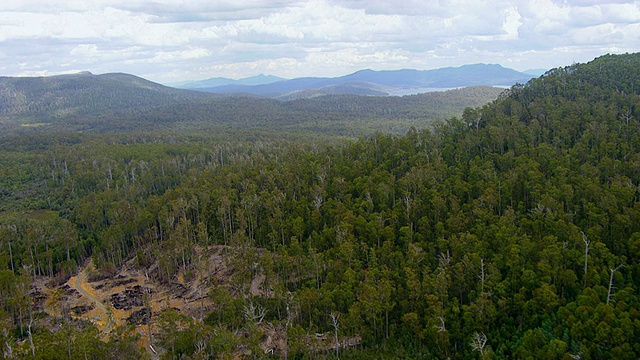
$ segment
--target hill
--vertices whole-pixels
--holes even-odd
[[[37,117],[44,116],[55,117],[91,115],[100,112],[117,110],[138,109],[146,109],[160,105],[169,101],[174,101],[212,97],[198,92],[180,90],[164,86],[132,75],[120,73],[97,75],[86,72],[78,74],[31,78],[25,77],[12,78],[8,77],[0,77],[0,117]]]
[[[65,129],[74,131],[81,130],[116,131],[120,129],[136,128],[140,115],[153,109],[170,104],[187,101],[197,101],[215,96],[199,92],[170,88],[132,75],[119,73],[96,75],[86,72],[77,74],[46,77],[0,77],[0,126],[4,127],[5,133],[31,127],[47,126],[53,130]]]
[[[444,102],[434,102],[429,99],[441,98],[443,94],[423,97],[424,101],[407,101],[400,97],[361,99],[351,96],[336,96],[326,99],[317,99],[317,104],[307,103],[307,109],[284,101],[241,95],[230,96],[170,88],[132,75],[122,74],[95,75],[88,73],[81,74],[34,78],[0,78],[0,127],[4,128],[3,134],[61,131],[105,132],[124,131],[192,131],[213,130],[222,128],[265,131],[278,131],[283,128],[293,132],[307,131],[329,133],[333,135],[365,135],[393,124],[393,131],[405,132],[409,127],[435,119],[441,119],[453,115],[460,115],[465,107],[481,105],[498,97],[500,89],[464,90],[446,93]],[[360,87],[353,84],[337,86],[344,91],[334,89],[330,92],[355,92],[347,87]],[[369,103],[364,107],[358,107],[349,104],[360,102]],[[361,92],[368,95],[382,93],[365,90]],[[478,96],[472,99],[463,93],[474,93]],[[383,104],[388,109],[383,112],[379,106]],[[324,95],[328,92],[317,91],[317,95]]]
[[[206,87],[200,87],[196,90],[218,93],[243,93],[269,97],[301,98],[307,96],[313,97],[319,92],[324,94],[331,93],[346,93],[361,94],[369,92],[376,94],[388,94],[400,92],[406,93],[412,91],[416,93],[423,91],[422,89],[445,89],[472,86],[510,86],[516,83],[525,83],[534,76],[496,65],[480,64],[462,66],[423,71],[415,70],[403,70],[383,71],[363,70],[344,76],[332,78],[317,78],[311,77],[299,78],[252,86],[236,84],[227,84],[222,86]]]

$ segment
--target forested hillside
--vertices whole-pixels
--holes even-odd
[[[341,95],[321,96],[311,100],[283,101],[243,95],[227,96],[170,88],[128,74],[113,74],[95,75],[88,73],[34,78],[14,78],[0,77],[0,138],[15,134],[47,134],[63,132],[107,133],[120,132],[230,132],[247,131],[268,133],[270,137],[281,137],[285,132],[296,136],[301,133],[349,137],[368,136],[376,131],[403,134],[412,126],[425,127],[431,121],[460,115],[465,107],[475,107],[496,99],[503,89],[491,87],[474,87],[402,97]]]
[[[212,98],[199,92],[174,89],[131,75],[118,73],[98,75],[85,72],[83,73],[45,77],[0,77],[0,116],[12,119],[26,118],[43,122],[85,116],[94,116],[99,113],[112,112],[119,112],[124,114],[134,111],[143,111],[171,102],[192,99]]]
[[[67,314],[51,314],[42,303],[58,299],[54,291],[35,303],[29,287],[39,278],[60,285],[90,257],[99,269],[94,276],[115,276],[122,267],[136,268],[145,273],[148,283],[176,286],[195,279],[203,283],[224,272],[224,281],[211,281],[205,299],[213,304],[197,319],[171,308],[153,309],[150,341],[161,358],[444,358],[635,359],[640,357],[640,263],[640,54],[605,55],[589,63],[557,68],[526,84],[515,86],[489,105],[466,109],[463,115],[397,136],[380,133],[356,141],[334,142],[229,138],[151,133],[108,135],[17,136],[5,139],[0,150],[0,232],[2,267],[0,274],[0,340],[13,356],[28,358],[115,358],[154,356],[142,342],[141,327],[121,326],[101,342],[96,327]],[[223,263],[208,262],[213,252],[226,254]],[[302,100],[287,106],[309,106]]]

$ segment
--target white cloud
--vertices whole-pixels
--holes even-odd
[[[640,4],[636,2],[637,3],[631,4],[615,4],[601,5],[602,12],[605,19],[609,22],[619,23],[636,24],[640,21]]]
[[[3,76],[47,71],[51,73],[80,69],[96,72],[122,71],[147,76],[154,80],[168,82],[217,76],[242,77],[264,72],[287,77],[341,75],[362,68],[432,68],[480,62],[499,63],[519,69],[560,66],[575,61],[587,61],[608,51],[637,51],[639,47],[640,1],[628,1],[498,0],[408,0],[400,2],[381,0],[237,0],[233,1],[121,0],[69,1],[4,0],[0,5],[0,55],[14,61],[2,65]]]
[[[147,60],[141,62],[156,63],[173,62],[189,60],[205,58],[211,55],[211,51],[201,48],[191,48],[193,49],[188,49],[172,51],[168,51],[154,52],[153,57]]]
[[[518,31],[522,23],[520,20],[522,17],[518,12],[517,8],[510,8],[505,11],[505,19],[503,23],[502,28],[505,33],[505,39],[513,40],[518,39]]]

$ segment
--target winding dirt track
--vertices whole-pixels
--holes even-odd
[[[86,288],[91,286],[88,285],[86,280],[87,274],[87,270],[88,266],[81,271],[78,275],[74,285],[77,290],[84,296],[85,296],[95,303],[96,307],[104,314],[103,316],[107,319],[107,323],[105,327],[101,329],[102,333],[105,334],[109,333],[116,325],[116,321],[114,316],[112,312],[98,299]]]

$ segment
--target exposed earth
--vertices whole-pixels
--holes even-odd
[[[206,249],[197,249],[198,263],[187,278],[182,272],[168,284],[162,284],[150,276],[157,264],[142,268],[135,266],[135,258],[127,262],[117,271],[107,276],[97,271],[91,259],[85,262],[79,273],[58,286],[52,286],[39,280],[37,288],[32,291],[33,300],[41,303],[44,310],[54,318],[68,316],[74,319],[88,321],[94,324],[101,332],[105,340],[117,329],[128,326],[134,326],[134,331],[140,335],[140,346],[146,348],[151,358],[158,358],[156,351],[149,343],[149,330],[153,339],[159,331],[156,321],[159,314],[168,309],[173,309],[186,316],[197,319],[203,319],[215,305],[208,295],[214,286],[228,286],[233,271],[230,264],[230,258],[239,254],[228,246],[213,246]],[[284,327],[263,322],[261,327],[266,336],[261,346],[266,353],[285,353]],[[306,341],[308,348],[317,351],[326,351],[335,347],[335,342],[331,334],[309,334]],[[248,288],[250,295],[269,297],[273,296],[273,291],[266,284],[265,274],[256,273]],[[339,347],[349,347],[358,345],[361,341],[359,337],[341,339]]]
[[[89,321],[101,330],[104,339],[108,338],[109,334],[123,326],[134,325],[136,330],[141,336],[141,345],[148,348],[148,332],[150,328],[154,336],[157,331],[154,321],[155,317],[164,310],[171,308],[189,317],[202,318],[210,309],[213,303],[207,296],[212,285],[221,283],[228,275],[224,257],[227,256],[222,246],[209,248],[206,260],[203,249],[199,250],[200,260],[214,266],[213,278],[203,279],[204,274],[199,273],[187,280],[182,273],[166,286],[148,276],[149,269],[140,269],[134,266],[135,259],[129,261],[112,276],[105,277],[96,270],[91,259],[86,262],[78,274],[69,278],[66,282],[59,286],[52,286],[44,281],[37,281],[38,285],[32,292],[33,301],[40,303],[44,310],[53,317],[68,316],[75,319]]]

